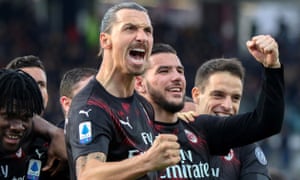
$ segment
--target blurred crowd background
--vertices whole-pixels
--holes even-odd
[[[168,43],[175,47],[185,67],[187,83],[187,95],[190,95],[196,69],[206,60],[219,57],[238,57],[246,68],[245,88],[241,106],[241,112],[252,110],[255,104],[261,81],[261,69],[248,53],[245,47],[246,40],[257,34],[270,34],[278,41],[280,52],[280,58],[285,67],[286,87],[286,108],[285,121],[281,134],[272,137],[260,142],[268,158],[270,167],[278,168],[291,179],[299,179],[300,175],[300,68],[300,2],[291,0],[281,1],[258,1],[237,0],[233,1],[211,0],[141,0],[137,2],[145,6],[149,11],[154,28],[154,41]],[[99,32],[99,24],[104,11],[114,3],[122,1],[102,0],[74,0],[70,1],[64,0],[0,0],[0,67],[4,67],[11,60],[16,57],[33,54],[40,57],[46,67],[48,79],[49,103],[45,115],[47,119],[54,123],[60,121],[63,117],[59,102],[59,83],[63,73],[67,70],[76,67],[91,67],[98,68],[101,62],[97,55],[99,48],[98,38]]]

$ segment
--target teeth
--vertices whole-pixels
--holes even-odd
[[[20,136],[9,135],[7,136],[11,139],[18,139],[19,137]]]
[[[181,88],[171,88],[170,91],[179,92],[181,92]]]
[[[140,52],[145,52],[145,49],[135,48],[133,49],[132,50]]]
[[[218,116],[225,117],[229,117],[230,115],[229,114],[217,113],[215,114]]]

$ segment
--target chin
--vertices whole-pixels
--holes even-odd
[[[17,147],[10,147],[4,148],[4,151],[8,153],[16,153],[19,148],[19,146]]]

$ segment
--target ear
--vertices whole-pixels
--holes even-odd
[[[60,103],[62,107],[63,111],[66,117],[66,113],[68,113],[71,105],[72,100],[71,99],[71,98],[65,96],[61,96],[59,100],[60,100]]]
[[[112,47],[111,36],[107,33],[100,33],[99,41],[102,48],[105,49],[110,48]]]
[[[141,76],[136,76],[135,83],[135,90],[140,94],[144,94],[146,91],[144,84],[143,77]]]
[[[192,96],[194,103],[199,104],[199,99],[200,93],[201,93],[199,88],[197,87],[193,87],[192,90]]]

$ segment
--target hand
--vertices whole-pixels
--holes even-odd
[[[192,111],[188,111],[186,112],[180,112],[176,113],[178,118],[179,118],[184,121],[188,123],[191,122],[195,121],[196,112]]]
[[[53,175],[54,175],[65,168],[66,168],[67,164],[67,156],[65,142],[65,138],[64,134],[63,129],[57,128],[51,132],[51,139],[48,150],[48,157],[46,165],[43,167],[43,171],[50,171],[52,176]]]
[[[147,156],[147,161],[146,161],[151,168],[149,169],[156,170],[160,170],[172,165],[176,165],[180,160],[180,154],[179,149],[180,151],[180,146],[178,142],[177,141],[178,139],[176,135],[170,134],[161,134],[157,136],[150,149],[142,155]]]
[[[269,68],[280,68],[281,65],[279,60],[279,56],[278,45],[276,41],[269,35],[257,35],[259,36],[254,36],[251,40],[247,41],[247,43],[246,44],[249,51],[256,60],[264,65],[264,67]]]

